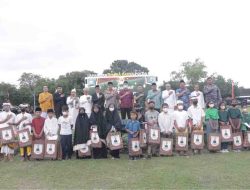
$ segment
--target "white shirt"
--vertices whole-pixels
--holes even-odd
[[[164,90],[162,93],[162,98],[165,104],[166,103],[168,104],[170,109],[174,109],[174,108],[176,104],[176,95],[174,90]],[[170,96],[169,93],[172,92],[172,93]]]
[[[21,113],[16,116],[15,123],[17,123],[24,117],[28,118],[26,119],[20,123],[17,127],[18,130],[21,130],[27,128],[30,130],[31,133],[31,125],[22,126],[24,125],[22,124],[27,124],[32,123],[32,119],[33,119],[31,114],[24,112],[26,113]]]
[[[191,96],[196,96],[198,100],[198,106],[199,106],[203,109],[205,109],[205,105],[204,96],[202,92],[200,91],[193,91],[190,96],[193,97]]]
[[[174,125],[173,115],[169,113],[161,112],[158,117],[158,122],[161,132],[170,132],[172,133]]]
[[[9,111],[9,112],[2,111],[0,114],[0,120],[2,121],[6,119],[8,115],[11,115],[12,116],[9,120],[4,123],[0,124],[0,128],[4,128],[9,126],[8,122],[9,123],[15,123],[15,120],[16,116],[13,112]]]
[[[57,119],[54,117],[50,119],[49,117],[45,120],[44,127],[44,132],[46,136],[52,136],[57,135],[58,131],[59,128]]]
[[[85,113],[90,114],[92,110],[91,111],[92,107],[92,96],[88,95],[82,95],[80,98],[80,107],[86,108],[85,109]]]
[[[78,108],[79,106],[79,98],[78,97],[74,97],[71,96],[67,97],[67,98],[66,102],[69,108],[69,109]]]
[[[180,111],[176,110],[178,111],[174,111],[173,116],[174,121],[176,122],[179,128],[185,128],[186,126],[186,121],[189,119],[187,111],[184,110]]]
[[[60,131],[60,135],[71,135],[72,133],[71,125],[73,125],[73,122],[72,117],[69,116],[65,118],[63,116],[59,117],[58,122],[58,123],[61,127]]]
[[[203,123],[202,118],[203,117],[205,117],[205,113],[203,109],[199,106],[195,107],[193,105],[189,107],[188,110],[188,115],[193,121],[193,125],[200,124],[202,121]]]

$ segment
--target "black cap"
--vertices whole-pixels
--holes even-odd
[[[39,107],[38,106],[35,110],[36,112],[40,111],[39,112],[43,110]]]
[[[155,86],[156,86],[156,83],[153,83],[150,85]]]
[[[97,85],[96,84],[95,88],[99,88],[101,86]]]
[[[113,85],[113,82],[108,82],[108,85]]]

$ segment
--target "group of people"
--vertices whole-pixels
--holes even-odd
[[[196,131],[205,131],[207,136],[211,133],[220,133],[220,126],[231,126],[233,133],[243,132],[246,135],[250,122],[250,115],[247,110],[247,106],[243,107],[243,112],[237,107],[237,101],[233,100],[228,110],[226,103],[222,101],[220,90],[213,82],[212,78],[208,78],[205,86],[203,92],[199,90],[199,84],[194,86],[194,91],[191,93],[182,79],[180,82],[179,88],[175,90],[171,89],[171,84],[166,84],[164,91],[159,90],[154,82],[151,86],[151,90],[145,92],[142,85],[138,85],[137,92],[133,93],[129,88],[127,80],[123,83],[123,89],[118,92],[115,89],[112,82],[108,82],[108,89],[104,92],[101,91],[100,86],[95,86],[95,93],[90,96],[88,88],[83,88],[83,95],[78,97],[75,89],[72,90],[70,96],[66,97],[62,90],[62,87],[58,86],[54,95],[48,92],[48,86],[43,86],[43,92],[39,94],[39,102],[40,106],[35,109],[34,118],[29,114],[25,105],[21,106],[21,114],[16,115],[10,111],[10,103],[3,103],[3,110],[0,114],[0,129],[12,125],[14,132],[27,127],[32,135],[32,140],[43,140],[51,138],[58,140],[58,148],[57,159],[71,159],[74,150],[77,159],[86,158],[108,158],[108,151],[113,159],[120,158],[120,149],[110,150],[106,139],[109,133],[114,132],[118,132],[122,130],[122,121],[127,120],[125,124],[125,130],[128,134],[128,143],[131,139],[138,138],[142,129],[146,130],[148,135],[148,131],[151,127],[160,129],[160,138],[172,138],[179,133],[189,135]],[[87,156],[81,156],[79,147],[83,144],[90,145],[90,135],[93,131],[97,133],[102,145],[91,149],[92,154]],[[142,154],[144,158],[150,158],[159,155],[159,144],[148,144],[143,149]],[[6,160],[13,160],[14,148],[11,143],[2,145],[1,152],[4,156]],[[20,148],[20,155],[22,160],[30,159],[32,151],[32,147],[29,146]],[[223,142],[221,152],[228,152],[228,148],[229,142]],[[187,150],[177,152],[181,155],[187,155]],[[192,151],[200,153],[201,149]],[[138,158],[130,155],[130,159]]]

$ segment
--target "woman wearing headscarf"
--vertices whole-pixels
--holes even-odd
[[[75,127],[74,140],[74,146],[81,144],[86,144],[89,139],[90,139],[89,134],[90,128],[90,124],[88,116],[85,112],[85,110],[84,108],[80,108],[79,111],[79,113],[76,119]],[[77,150],[76,155],[77,159],[79,159],[78,152]]]
[[[110,104],[108,107],[108,108],[105,115],[107,129],[107,133],[111,132],[112,131],[120,131],[121,129],[122,124],[121,123],[121,119],[117,110],[114,104]],[[111,150],[110,153],[112,157],[112,159],[118,158],[118,159],[120,158],[119,154],[119,150]]]
[[[100,148],[93,148],[93,158],[96,159],[107,158],[107,150],[106,146],[103,141],[106,139],[106,134],[107,136],[106,129],[106,123],[105,118],[102,111],[100,106],[97,104],[96,103],[93,107],[92,112],[90,118],[90,122],[92,130],[94,130],[93,126],[94,127],[95,127],[97,131],[98,135],[102,142],[102,147]]]

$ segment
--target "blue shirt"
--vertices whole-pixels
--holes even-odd
[[[140,122],[136,120],[135,121],[129,120],[125,127],[125,129],[126,129],[133,132],[138,132],[140,129]],[[133,135],[128,133],[128,139],[134,138],[133,137]]]
[[[186,88],[182,89],[180,88],[176,90],[176,94],[179,94],[183,92],[184,91],[185,91],[183,95],[178,97],[178,101],[179,100],[183,101],[184,105],[184,110],[187,110],[189,107],[189,101],[190,91]]]

